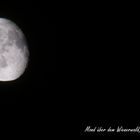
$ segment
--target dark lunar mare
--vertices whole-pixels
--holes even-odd
[[[29,50],[25,48],[24,50],[25,58],[29,58],[29,57],[30,53],[29,55]]]
[[[22,31],[17,31],[9,30],[8,33],[9,43],[12,42],[12,44],[14,40],[16,44],[19,49],[23,49],[26,44],[24,43],[26,42],[24,37],[21,32]]]
[[[18,38],[19,37],[17,33],[15,31],[11,30],[9,30],[8,33],[9,40],[14,40]]]
[[[24,37],[20,38],[16,40],[16,45],[19,49],[23,49],[26,45],[26,41]]]
[[[0,59],[0,68],[4,68],[8,66],[7,62],[4,56],[2,55]]]
[[[4,30],[1,28],[0,29],[0,44],[4,42],[4,38],[6,37],[5,33],[6,34]]]
[[[24,52],[25,57],[28,58],[29,56],[29,52],[27,48],[26,50],[27,44],[27,43],[26,39],[24,35],[20,29],[16,29],[15,31],[11,30],[9,30],[8,34],[9,40],[12,40],[10,41],[15,40],[15,43],[18,48],[23,52]]]

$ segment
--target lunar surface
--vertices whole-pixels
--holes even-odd
[[[26,40],[24,35],[20,28],[13,22],[7,19],[1,18],[0,19],[0,81],[12,81],[18,79],[24,72],[27,66],[29,57],[29,52]]]

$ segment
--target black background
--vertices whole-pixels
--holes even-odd
[[[79,72],[79,77],[80,81],[79,88],[79,95],[77,99],[79,100],[79,107],[80,133],[81,136],[89,136],[89,133],[85,134],[84,131],[87,126],[101,126],[105,128],[109,126],[115,127],[121,125],[126,128],[134,128],[140,125],[139,120],[139,76],[139,52],[138,25],[139,23],[137,17],[138,9],[131,6],[121,5],[117,6],[113,4],[107,3],[102,3],[98,4],[95,4],[94,7],[87,6],[81,15],[84,22],[85,23],[80,31],[82,35],[80,40],[82,44],[78,52],[82,56],[80,58],[81,66]],[[131,132],[127,135],[133,135]],[[94,136],[93,132],[90,136]],[[98,134],[103,136],[106,134]],[[122,135],[126,136],[124,133]]]
[[[9,19],[17,24],[22,30],[26,37],[30,53],[29,62],[28,66],[24,74],[18,79],[14,81],[8,82],[0,82],[0,103],[3,104],[22,104],[26,103],[28,104],[37,103],[42,102],[40,103],[45,103],[45,96],[47,96],[53,90],[55,91],[56,69],[56,46],[55,42],[56,36],[56,26],[53,14],[53,11],[51,11],[47,10],[47,4],[45,3],[33,1],[14,1],[10,3],[9,0],[8,2],[2,3],[1,4],[0,13],[0,17]],[[43,99],[41,102],[41,98]]]

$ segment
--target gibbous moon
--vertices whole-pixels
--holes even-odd
[[[4,18],[0,18],[0,81],[11,81],[15,80],[21,76],[24,72],[27,66],[29,57],[29,52],[26,40],[24,35],[20,28],[13,22],[9,20]]]

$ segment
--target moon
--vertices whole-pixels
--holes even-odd
[[[15,23],[8,19],[2,18],[0,18],[0,81],[12,81],[17,79],[24,73],[26,68],[27,68],[29,57],[29,51],[25,37],[22,31]]]

